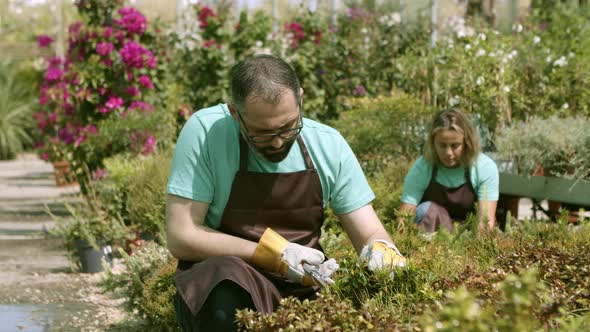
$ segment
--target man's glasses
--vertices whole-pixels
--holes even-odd
[[[272,141],[277,136],[284,140],[288,140],[293,138],[297,136],[301,131],[303,127],[302,115],[300,111],[299,116],[298,126],[293,128],[284,130],[277,133],[270,134],[254,135],[250,135],[247,127],[239,111],[237,111],[238,116],[244,128],[246,136],[250,141],[252,143],[267,143]]]

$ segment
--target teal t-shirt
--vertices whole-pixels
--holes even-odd
[[[470,176],[473,187],[477,194],[478,200],[497,201],[499,194],[499,176],[498,169],[494,161],[482,152],[475,161],[470,170]],[[428,163],[422,155],[413,165],[406,176],[401,201],[403,203],[415,205],[419,204],[429,184],[434,166]],[[440,184],[447,187],[457,187],[465,184],[464,168],[447,168],[441,165],[438,170],[437,176],[435,181]]]
[[[232,118],[225,103],[195,112],[182,129],[176,145],[170,174],[167,186],[167,193],[210,204],[205,221],[210,228],[218,228],[221,218],[229,197],[233,180],[239,168],[239,126]],[[324,208],[329,201],[334,213],[343,214],[351,212],[370,203],[374,199],[374,195],[353,152],[339,132],[332,128],[304,117],[301,135],[320,178],[323,194]],[[282,173],[305,170],[305,163],[299,145],[295,141],[288,155],[283,161],[276,163],[269,162],[250,149],[247,168],[253,172]]]

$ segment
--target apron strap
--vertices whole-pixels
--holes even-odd
[[[297,137],[297,141],[305,161],[306,167],[307,170],[311,170],[314,169],[313,163],[306,147],[300,134]]]
[[[438,165],[435,164],[433,167],[432,173],[431,174],[430,183],[433,182],[435,182],[438,171]]]
[[[239,134],[240,154],[240,167],[239,172],[244,173],[242,172],[247,172],[248,152],[248,146],[246,142],[244,140],[240,132]]]

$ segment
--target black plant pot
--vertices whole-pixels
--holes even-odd
[[[96,249],[85,240],[77,240],[76,245],[81,265],[81,272],[86,273],[95,273],[103,271],[102,258],[104,258],[107,263],[112,265],[112,250],[110,245],[106,245],[99,242],[99,249]]]

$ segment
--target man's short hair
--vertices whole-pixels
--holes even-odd
[[[233,67],[230,72],[231,94],[231,101],[240,111],[244,111],[246,101],[259,98],[265,102],[271,104],[278,104],[281,98],[286,92],[291,91],[296,99],[297,105],[300,105],[301,101],[299,80],[295,72],[285,61],[278,57],[266,54],[260,54],[252,57],[240,62]]]

